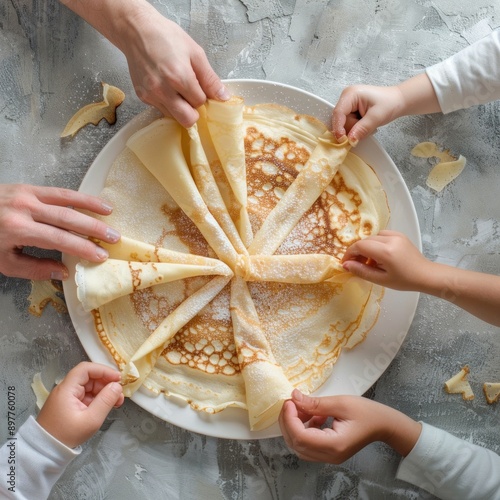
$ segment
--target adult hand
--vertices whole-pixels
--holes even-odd
[[[348,459],[371,442],[384,441],[405,457],[409,453],[417,441],[421,431],[421,425],[394,409],[362,397],[350,396],[309,397],[294,389],[291,400],[285,402],[279,417],[279,422],[286,444],[302,459],[310,461],[340,464]],[[328,418],[333,417],[332,426],[323,426]]]
[[[100,198],[66,189],[18,184],[14,185],[0,184],[0,272],[7,276],[25,278],[36,280],[57,279],[66,279],[69,271],[62,263],[51,259],[41,259],[21,253],[24,247],[28,246],[61,251],[94,262],[107,260],[108,252],[91,241],[78,235],[94,237],[112,244],[120,240],[120,234],[101,221],[77,211],[73,208],[83,209],[101,215],[109,215],[113,209]]]
[[[343,267],[348,271],[361,278],[377,284],[398,290],[406,290],[419,291],[428,276],[432,275],[431,268],[434,264],[425,258],[406,236],[396,231],[383,230],[379,234],[356,242],[348,248],[343,258]]]
[[[180,27],[154,10],[148,13],[136,23],[137,36],[131,38],[128,43],[119,45],[126,56],[132,81],[138,97],[144,102],[157,108],[165,115],[174,117],[182,126],[189,127],[195,123],[199,117],[197,109],[209,99],[227,100],[231,95],[211,67],[203,49]]]
[[[118,382],[120,378],[120,373],[113,369],[96,363],[82,362],[68,372],[65,378],[50,393],[37,418],[38,423],[49,433],[68,447],[73,448],[88,440],[98,430],[113,407],[118,407],[123,403],[124,399],[121,386]]]
[[[183,29],[163,16],[147,0],[87,0],[83,2],[79,0],[59,0],[88,22],[123,52],[126,56],[132,81],[137,94],[142,101],[155,107],[165,115],[172,116],[183,126],[189,127],[195,123],[199,116],[196,109],[208,99],[228,100],[231,95],[211,67],[204,51]]]

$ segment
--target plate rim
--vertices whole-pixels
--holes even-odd
[[[235,408],[228,408],[214,415],[202,415],[181,402],[161,395],[156,397],[148,395],[142,391],[138,391],[130,398],[145,410],[159,418],[189,431],[219,438],[252,440],[278,437],[282,435],[278,423],[260,431],[249,431],[247,411]],[[160,116],[159,112],[153,108],[146,108],[117,131],[96,156],[84,177],[78,190],[90,194],[99,195],[114,160],[123,149],[128,138],[136,131]],[[76,285],[74,281],[74,266],[79,259],[63,253],[62,259],[70,271],[70,277],[62,284],[72,324],[84,349],[91,360],[116,368],[112,358],[102,345],[99,355],[94,350],[95,342],[89,342],[87,327],[91,326],[90,335],[96,336],[91,313],[84,312],[76,297]],[[380,358],[377,364],[370,360],[365,366],[365,371],[371,370],[371,375],[361,376],[356,383],[356,395],[362,395],[380,378],[399,351],[413,320],[420,295],[416,292],[396,292],[386,288],[381,304],[382,310],[387,297],[394,299],[395,294],[406,293],[407,322],[400,322],[398,337],[387,342],[388,347],[377,353]],[[411,231],[407,235],[421,251],[422,247],[419,224],[413,200],[401,174],[388,154],[375,137],[371,136],[360,142],[353,151],[363,158],[367,151],[376,150],[378,157],[390,166],[391,179],[386,181],[393,187],[397,185],[403,192],[406,214]],[[334,107],[330,102],[305,90],[286,84],[267,80],[251,79],[228,79],[223,81],[233,93],[246,87],[250,89],[260,87],[264,94],[276,89],[281,93],[288,92],[297,99],[309,101],[320,107],[325,116],[330,115]],[[363,345],[369,345],[371,330],[366,340],[355,349],[343,352],[334,366],[331,375],[314,395],[326,395],[325,390],[330,383],[335,383],[336,378],[343,365],[359,358],[356,354],[357,349],[363,351]],[[243,413],[246,420],[246,427],[231,425],[233,418],[241,418]],[[175,411],[183,416],[176,419],[169,414]],[[393,208],[389,202],[391,213],[389,228],[393,219]],[[336,383],[345,382],[340,373]],[[349,393],[353,392],[332,391],[336,394]],[[97,182],[101,187],[97,193],[95,188]],[[373,329],[380,323],[379,317]],[[377,174],[376,168],[371,165]]]

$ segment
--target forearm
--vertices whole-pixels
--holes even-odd
[[[420,285],[418,291],[442,298],[452,303],[487,322],[500,327],[500,276],[493,275],[455,268],[443,264],[431,263],[429,271],[425,273],[425,278]]]
[[[429,78],[426,73],[422,73],[401,83],[397,87],[401,93],[403,105],[400,111],[400,116],[428,114],[432,113],[441,112],[441,108],[438,101],[436,94]]]
[[[131,34],[138,32],[138,26],[144,23],[146,19],[157,13],[156,9],[145,0],[87,0],[83,2],[80,0],[60,0],[60,2],[66,6],[86,21],[123,52],[124,47]]]

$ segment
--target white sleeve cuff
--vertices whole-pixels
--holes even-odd
[[[432,84],[442,111],[445,114],[458,110],[500,99],[500,30],[496,30],[489,35],[445,60],[426,69],[427,74]]]
[[[81,446],[74,449],[70,448],[58,440],[39,425],[34,417],[31,415],[20,429],[18,434],[23,438],[26,443],[30,445],[35,452],[40,453],[45,457],[65,465],[70,461],[81,453]]]
[[[500,457],[491,451],[458,438],[444,431],[422,422],[422,432],[415,446],[399,466],[396,477],[415,485],[443,499],[470,498],[477,498],[500,499]]]
[[[0,484],[0,498],[12,498],[17,500],[28,499],[43,499],[48,497],[53,486],[62,474],[71,460],[81,453],[81,448],[72,449],[67,447],[42,428],[32,416],[21,426],[17,434],[6,442],[0,450],[0,469],[2,480]]]

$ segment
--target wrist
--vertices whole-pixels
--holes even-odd
[[[434,290],[438,288],[440,281],[441,265],[429,260],[415,249],[414,255],[408,254],[404,268],[401,264],[396,273],[401,276],[400,286],[395,289],[406,291],[411,291],[435,295]]]
[[[155,8],[145,0],[88,0],[86,3],[79,0],[59,0],[97,30],[113,44],[122,51],[128,45],[130,38],[141,30],[137,27],[146,23],[145,19],[149,19],[153,13],[157,12]]]
[[[419,280],[415,290],[428,295],[441,296],[448,290],[452,290],[454,288],[453,283],[453,270],[455,269],[447,265],[429,261],[428,260],[426,266],[422,268],[421,272],[419,274]]]
[[[392,408],[388,408],[388,413],[384,421],[384,432],[379,440],[383,442],[392,448],[399,454],[405,457],[411,452],[421,434],[422,425],[401,412]]]
[[[394,104],[392,112],[392,116],[390,118],[391,122],[395,120],[408,114],[407,109],[407,104],[405,96],[403,91],[400,85],[396,85],[392,87],[394,96]]]
[[[431,82],[426,73],[421,73],[397,85],[397,87],[401,93],[403,105],[401,109],[402,113],[398,116],[428,114],[442,111],[441,109]]]
[[[120,1],[120,6],[119,13],[116,17],[108,16],[113,19],[112,27],[106,36],[117,48],[126,53],[130,44],[136,44],[136,40],[142,37],[143,28],[154,24],[153,17],[158,13],[154,7],[147,2],[140,1],[124,2]]]

